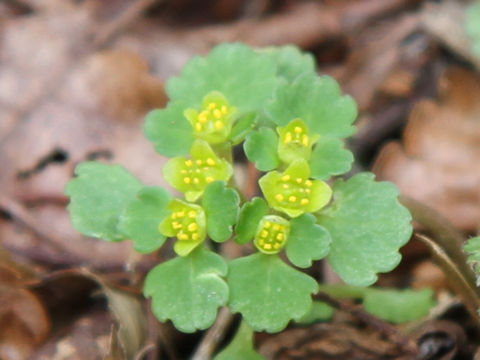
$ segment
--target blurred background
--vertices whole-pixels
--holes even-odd
[[[63,192],[76,164],[87,159],[121,164],[149,185],[166,185],[160,174],[164,159],[143,136],[143,118],[149,110],[166,105],[164,83],[194,55],[205,54],[217,43],[239,41],[254,46],[293,44],[315,55],[319,73],[333,76],[359,104],[358,131],[349,144],[357,159],[354,171],[373,170],[379,179],[395,181],[402,192],[436,209],[466,235],[474,235],[480,226],[480,59],[466,25],[468,1],[378,0],[45,0],[0,0],[0,359],[188,359],[203,334],[183,335],[168,324],[157,324],[140,292],[145,272],[158,262],[169,257],[169,249],[150,256],[135,255],[129,242],[113,244],[83,237],[72,228],[66,208],[68,199]],[[433,287],[438,297],[449,293],[442,271],[430,260],[427,249],[412,241],[404,250],[404,258],[398,270],[380,280],[380,284],[394,286]],[[337,347],[318,350],[333,358],[338,349],[365,359],[387,359],[383,346],[389,346],[374,333],[366,333],[356,326],[347,327],[339,320],[330,324],[326,342]],[[472,358],[475,348],[467,339],[468,328],[461,317],[442,327],[452,344],[440,359]],[[273,355],[285,341],[272,336],[259,338]],[[328,359],[307,351],[296,357],[281,358]],[[343,342],[339,333],[346,334],[357,342]],[[294,340],[304,341],[308,334],[295,333]],[[361,353],[358,343],[370,351]]]

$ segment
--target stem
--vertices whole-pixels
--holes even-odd
[[[476,285],[476,277],[473,271],[467,264],[467,257],[463,250],[464,238],[462,234],[454,228],[448,220],[431,208],[411,198],[405,196],[401,196],[400,200],[411,212],[414,220],[425,226],[433,236],[431,238],[417,233],[415,237],[429,248],[433,256],[444,271],[452,287],[463,299],[467,308],[480,325],[480,318],[476,310],[480,307],[480,292]]]

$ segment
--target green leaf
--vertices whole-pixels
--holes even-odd
[[[221,181],[215,181],[208,185],[205,191],[202,203],[207,219],[207,232],[211,239],[217,242],[223,242],[229,239],[232,234],[232,227],[237,222],[239,211],[239,206],[240,198],[237,192],[233,189],[227,187],[225,182]]]
[[[342,138],[350,136],[355,132],[355,127],[351,126],[357,115],[356,104],[352,98],[348,96],[341,96],[341,91],[339,86],[333,78],[327,76],[315,77],[310,74],[303,74],[296,79],[293,83],[284,83],[278,87],[273,101],[268,104],[266,108],[267,115],[277,124],[281,126],[286,126],[292,119],[301,118],[307,124],[311,134],[319,134],[321,139],[328,137]]]
[[[255,351],[253,347],[253,331],[248,325],[245,321],[242,321],[238,330],[230,344],[215,357],[214,360],[260,360],[265,359]]]
[[[244,144],[244,150],[246,155],[249,160],[255,163],[256,168],[262,171],[268,171],[276,168],[280,162],[277,154],[278,138],[274,131],[269,128],[263,127],[256,131],[249,133]]]
[[[467,10],[465,14],[465,29],[467,34],[471,39],[472,44],[472,48],[474,52],[477,56],[480,56],[480,2],[477,1],[468,6]]]
[[[65,194],[70,197],[70,203],[68,207],[73,225],[78,231],[85,235],[111,241],[120,241],[126,239],[125,235],[117,229],[119,217],[129,203],[136,199],[136,194],[143,186],[140,181],[123,167],[116,165],[110,165],[94,162],[85,162],[78,165],[75,170],[77,177],[69,181],[66,187]]]
[[[239,218],[235,230],[236,236],[234,240],[239,244],[245,244],[254,238],[258,225],[261,219],[267,214],[268,210],[268,206],[263,198],[255,197],[249,202],[246,202],[242,207],[239,214]]]
[[[158,227],[163,220],[170,212],[167,207],[172,198],[168,191],[159,187],[145,187],[137,193],[137,198],[128,204],[123,214],[120,216],[119,229],[130,238],[134,241],[134,248],[139,252],[144,253],[148,253],[156,250],[162,246],[166,239],[164,235],[160,234]]]
[[[464,246],[464,250],[469,254],[467,261],[473,268],[476,275],[477,281],[477,286],[480,286],[480,236],[469,239]]]
[[[258,121],[258,115],[255,113],[250,113],[245,115],[237,121],[232,130],[230,137],[231,143],[234,145],[241,143],[249,133],[253,130],[256,125]]]
[[[316,224],[316,218],[310,214],[304,214],[296,218],[295,218],[290,221],[291,228],[286,247],[286,254],[289,260],[296,266],[304,268],[310,267],[312,263],[312,260],[319,260],[323,258],[328,254],[331,241],[330,235],[324,227]]]
[[[171,320],[178,330],[189,333],[210,327],[216,318],[218,307],[225,305],[228,298],[228,286],[221,277],[227,273],[227,266],[222,257],[199,246],[187,256],[174,258],[157,266],[148,273],[145,282],[144,293],[146,297],[152,297],[152,310],[156,317],[161,321]]]
[[[298,323],[308,325],[318,322],[322,321],[326,321],[332,318],[334,313],[334,309],[326,303],[319,301],[313,301],[312,307],[309,312],[298,321]]]
[[[270,57],[277,65],[277,74],[291,83],[298,75],[305,73],[316,76],[315,63],[313,56],[307,53],[300,51],[297,47],[289,45],[278,47],[268,47],[260,51]]]
[[[311,178],[322,179],[329,179],[331,176],[343,174],[350,170],[354,159],[353,154],[348,150],[344,148],[343,141],[335,138],[322,138],[316,145],[312,153],[310,161],[311,173]]]
[[[292,268],[286,264],[277,255],[266,255],[262,253],[257,253],[246,257],[236,259],[231,262],[227,279],[230,290],[229,308],[234,312],[240,312],[247,323],[256,331],[278,332],[285,328],[291,319],[298,320],[310,310],[312,303],[311,294],[317,292],[317,282],[309,276]]]
[[[363,303],[365,310],[383,319],[397,324],[417,320],[427,315],[435,303],[432,290],[428,289],[418,290],[392,290],[370,288],[366,289]]]
[[[147,116],[145,122],[144,131],[147,138],[154,143],[156,151],[161,154],[170,157],[184,155],[188,154],[194,140],[192,126],[183,113],[185,108],[182,104],[176,103],[169,103],[168,108],[153,110]]]
[[[167,93],[172,100],[181,100],[189,107],[200,108],[203,97],[211,91],[219,91],[224,95],[231,105],[237,108],[240,115],[263,108],[264,102],[271,97],[277,82],[275,65],[271,59],[266,56],[258,54],[249,47],[240,43],[222,44],[216,47],[205,57],[195,57],[186,64],[179,77],[170,78],[167,83]]]
[[[319,217],[319,223],[327,228],[332,238],[331,248],[328,258],[332,266],[345,282],[352,285],[367,286],[376,282],[378,272],[389,272],[400,263],[401,256],[398,251],[409,239],[412,233],[411,216],[407,209],[400,204],[398,200],[399,191],[394,184],[387,182],[375,182],[373,173],[361,173],[346,181],[337,180],[334,185],[334,198],[333,205],[325,209]]]

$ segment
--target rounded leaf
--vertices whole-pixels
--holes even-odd
[[[258,225],[261,219],[266,215],[268,211],[268,207],[266,203],[263,198],[255,197],[250,202],[246,202],[242,207],[239,214],[239,218],[235,230],[236,235],[235,240],[238,244],[245,244],[254,238]]]
[[[317,143],[311,155],[310,164],[312,178],[325,180],[330,178],[331,176],[344,174],[350,170],[354,159],[353,155],[349,150],[344,148],[344,144],[342,140],[334,138],[322,138]]]
[[[276,168],[280,162],[277,154],[278,138],[274,131],[269,128],[263,127],[256,131],[254,131],[247,135],[246,141],[244,143],[244,150],[247,158],[255,164],[256,168],[262,171],[268,171]]]
[[[301,51],[297,47],[290,45],[275,47],[269,47],[259,50],[262,53],[270,57],[277,65],[277,74],[290,82],[296,79],[300,74],[307,73],[312,76],[316,75],[315,65],[315,61],[312,55]]]

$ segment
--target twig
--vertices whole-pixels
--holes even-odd
[[[219,314],[215,323],[208,331],[205,335],[192,358],[192,360],[208,360],[212,358],[212,355],[216,349],[216,348],[225,335],[226,330],[231,323],[233,321],[234,317],[226,307],[225,307],[220,310]]]
[[[418,350],[414,342],[410,339],[399,332],[396,327],[395,327],[381,319],[365,311],[362,307],[338,300],[324,292],[320,292],[314,295],[315,300],[320,300],[338,309],[351,314],[378,331],[383,335],[390,339],[404,352],[412,354],[416,354]]]

